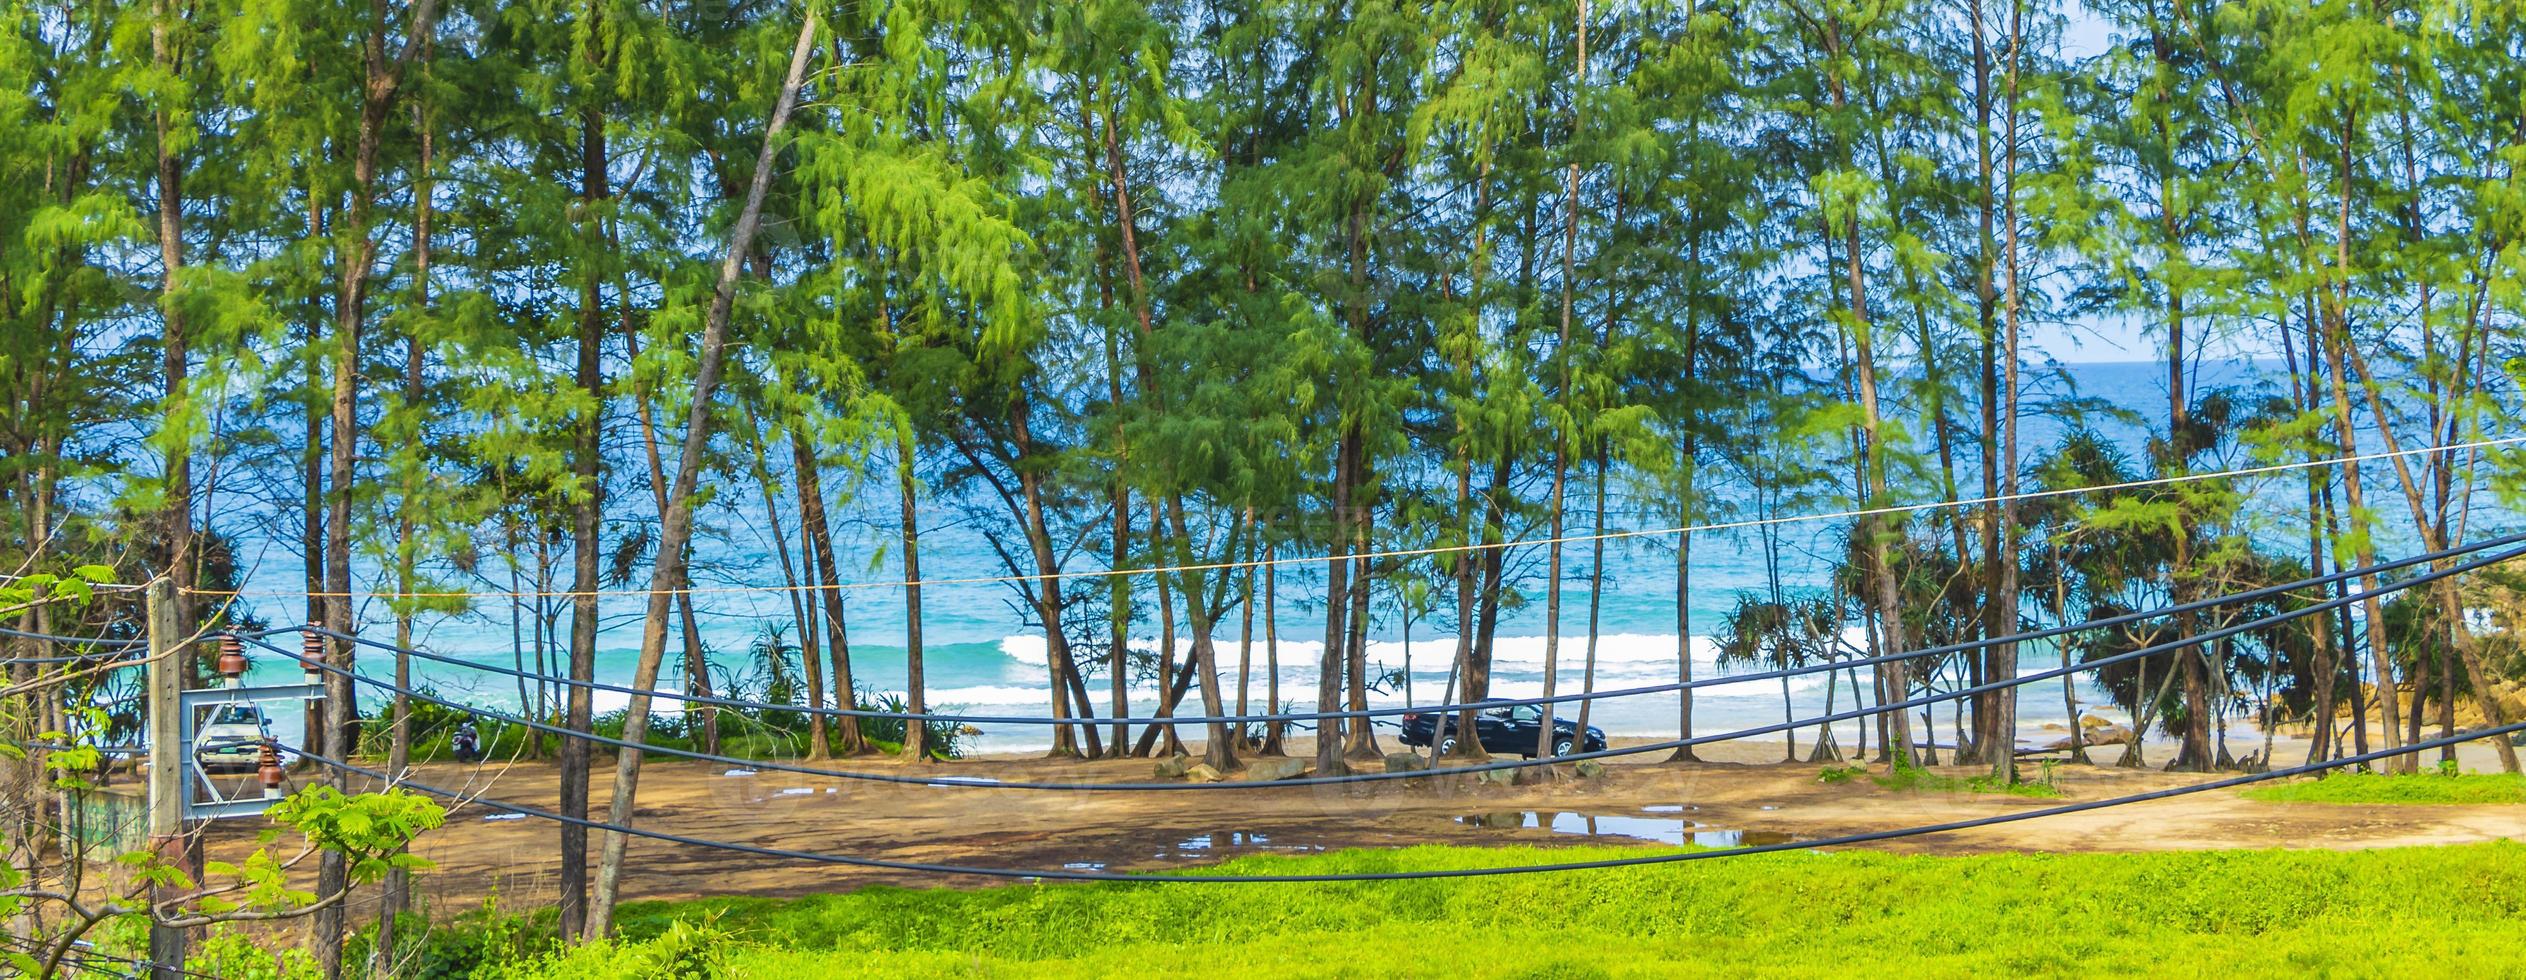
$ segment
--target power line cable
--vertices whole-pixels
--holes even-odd
[[[397,694],[499,721],[619,748],[750,768],[821,777],[898,784],[993,789],[1097,792],[1244,789],[1352,783],[1421,778],[1545,766],[1689,747],[1885,714],[2016,687],[2163,654],[2328,611],[2368,599],[2376,593],[2362,592],[2077,664],[1942,693],[1728,732],[1548,757],[1406,771],[1303,777],[1269,781],[1173,782],[1089,782],[978,781],[973,777],[935,777],[825,769],[770,760],[752,760],[660,745],[637,743],[462,704],[387,681],[370,678],[328,663],[316,662],[319,669]],[[2393,592],[2526,555],[2526,548],[2421,574],[2378,591]],[[289,656],[284,650],[258,639],[248,641]]]
[[[145,646],[146,640],[91,637],[75,637],[4,627],[0,627],[0,635],[49,643],[126,648]],[[30,663],[39,662],[56,662],[105,656],[111,654],[90,654],[72,657],[41,660],[34,658],[11,658],[2,662]]]
[[[639,688],[546,674],[411,648],[322,627],[306,626],[238,635],[260,638],[292,630],[311,632],[381,650],[522,679],[606,692],[739,709],[792,711],[812,715],[962,724],[1033,725],[1088,727],[1117,724],[1168,725],[1241,724],[1380,717],[1419,713],[1455,713],[1464,711],[1613,699],[1781,679],[1936,656],[2038,640],[2246,602],[2524,542],[2526,534],[2517,534],[2227,595],[2026,632],[1871,657],[1678,682],[1524,699],[1495,699],[1455,704],[1216,716],[1056,718],[1026,715],[979,715],[791,705]]]
[[[193,595],[389,599],[456,598],[574,598],[582,596],[685,595],[841,591],[960,585],[1032,583],[1046,579],[1127,577],[1157,574],[1316,564],[1338,560],[1373,560],[1501,550],[1558,543],[1564,544],[1747,529],[1755,527],[1852,519],[2154,487],[2269,474],[2359,462],[2526,443],[2526,435],[2472,442],[2367,453],[2202,473],[2190,473],[2082,487],[2049,489],[1962,499],[1690,525],[1541,538],[1362,552],[1338,556],[1307,556],[1122,569],[1099,569],[919,580],[768,586],[735,586],[671,589],[349,592],[268,590],[183,590]]]
[[[62,963],[76,969],[113,976],[133,976],[133,974],[92,965],[93,961],[111,962],[127,968],[140,968],[145,972],[152,968],[168,969],[182,976],[220,980],[217,975],[196,971],[180,965],[163,966],[149,960],[105,952],[85,940],[78,940],[62,957]],[[0,943],[31,951],[35,955],[50,954],[50,943],[23,937],[0,934]]]
[[[1224,884],[1357,882],[1457,878],[1621,868],[1870,843],[1965,830],[2154,801],[2346,767],[2490,737],[2503,737],[2526,730],[2526,721],[2314,763],[2137,794],[1977,818],[1809,840],[1619,858],[1502,867],[1381,872],[1238,875],[1148,875],[1074,869],[1018,869],[893,860],[728,842],[614,824],[476,796],[467,802],[523,816],[672,843],[768,857],[928,874],[965,875],[1009,879]],[[395,780],[381,772],[298,750],[304,759],[440,797],[459,798],[458,793],[408,780]]]

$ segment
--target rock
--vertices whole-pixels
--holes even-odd
[[[1162,779],[1170,779],[1184,777],[1191,766],[1188,756],[1179,754],[1170,758],[1159,761],[1155,766],[1155,777]]]
[[[1387,754],[1384,758],[1386,772],[1408,772],[1421,771],[1430,767],[1420,755],[1408,753]]]
[[[1206,763],[1193,765],[1183,772],[1183,776],[1189,781],[1207,783],[1220,781],[1225,778],[1220,771]]]
[[[1307,772],[1308,764],[1306,760],[1294,758],[1266,758],[1253,761],[1248,765],[1244,778],[1248,781],[1274,781],[1298,777]]]
[[[1577,763],[1575,767],[1576,773],[1580,778],[1589,779],[1601,778],[1605,774],[1606,768],[1600,761],[1593,759],[1587,759]]]
[[[1487,785],[1507,786],[1515,784],[1522,769],[1491,769],[1482,771],[1476,774],[1477,782]]]
[[[2122,726],[2108,722],[2092,726],[2084,725],[2091,717],[2082,721],[2086,730],[2078,737],[2079,744],[2084,747],[2127,744],[2131,738],[2131,732]],[[2072,747],[2070,738],[2065,736],[2039,747],[2034,751],[2067,751]]]
[[[1513,783],[1520,785],[1538,785],[1558,782],[1563,776],[1560,766],[1531,766],[1508,771],[1513,775]]]

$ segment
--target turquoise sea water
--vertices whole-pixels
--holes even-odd
[[[932,710],[1041,715],[1048,711],[1043,638],[1008,584],[931,585],[923,591],[927,690]],[[1677,672],[1672,539],[1652,537],[1613,542],[1607,551],[1597,650],[1599,689],[1673,682]],[[700,519],[707,536],[696,543],[696,586],[707,591],[781,584],[759,491],[741,483],[724,486]],[[2166,414],[2162,364],[2073,364],[2029,383],[2028,404],[2073,397],[2094,399],[2123,413],[2090,419],[2135,455]],[[1391,595],[1377,595],[1368,656],[1380,672],[1411,666],[1409,690],[1398,684],[1371,697],[1377,704],[1426,703],[1441,696],[1455,642],[1453,600],[1407,627]],[[1768,590],[1761,543],[1752,531],[1698,533],[1693,541],[1691,642],[1697,678],[1717,675],[1709,637],[1740,592]],[[749,648],[770,628],[792,630],[790,599],[778,591],[709,591],[696,597],[700,631],[717,672],[749,672]],[[1321,566],[1284,566],[1277,612],[1282,701],[1312,704],[1315,660],[1324,628]],[[467,615],[425,615],[416,622],[417,643],[432,651],[479,662],[535,667],[531,623],[519,626],[527,641],[513,643],[510,600],[483,597]],[[863,687],[899,692],[904,684],[904,606],[900,590],[888,586],[846,592],[854,669]],[[1543,548],[1513,552],[1531,602],[1502,614],[1492,694],[1511,697],[1540,695],[1544,647]],[[882,583],[902,578],[890,488],[878,486],[837,517],[845,580]],[[957,507],[927,505],[921,557],[925,578],[935,581],[1005,574],[984,529],[957,520]],[[1780,721],[1784,690],[1768,680],[1700,690],[1695,728],[1704,733]],[[1579,691],[1589,604],[1588,548],[1581,544],[1566,551],[1559,691]],[[1819,587],[1842,522],[1791,524],[1780,531],[1781,579],[1790,590]],[[627,683],[636,657],[642,604],[638,597],[608,596],[601,604],[599,679]],[[517,706],[518,683],[509,677],[415,661],[416,676],[443,695],[506,710]],[[1599,702],[1590,719],[1614,735],[1673,736],[1676,710],[1674,695]],[[264,556],[245,575],[248,590],[291,590],[303,580],[291,540],[241,542],[240,554]],[[2193,384],[2281,385],[2277,364],[2205,363]],[[2062,690],[2049,682],[2027,687],[2021,712],[2028,729],[2064,718]],[[1045,728],[986,725],[979,750],[1015,750],[1047,744]],[[1801,716],[1822,712],[1827,692],[1821,675],[1793,680],[1787,692]],[[2035,459],[2060,435],[2061,422],[2031,417],[2021,425],[2027,455]],[[1229,695],[1235,696],[1238,622],[1232,617],[1217,632]],[[1979,494],[1979,461],[1969,441],[1958,449],[1959,495]],[[1262,625],[1258,615],[1252,655],[1254,711],[1266,710]],[[294,621],[302,604],[290,598],[258,597],[255,611],[276,624]],[[389,609],[381,599],[359,606],[368,636],[390,638]],[[1154,595],[1143,590],[1136,646],[1155,650]],[[619,492],[614,520],[649,518],[646,493]],[[1133,684],[1132,713],[1148,714],[1157,706],[1153,679]],[[2272,500],[2285,504],[2304,485],[2295,474],[2269,478]],[[1610,530],[1662,524],[1632,511],[1608,517]],[[1574,488],[1571,534],[1588,529],[1582,485]],[[680,649],[672,639],[665,688],[680,689]],[[2031,671],[2055,656],[2047,647],[2023,652]],[[1100,672],[1088,685],[1104,711],[1107,685]],[[2303,528],[2275,527],[2281,541],[2303,541]],[[1097,569],[1092,545],[1071,568]],[[365,587],[383,587],[372,566],[359,571]],[[385,658],[369,651],[364,666],[382,674]],[[567,609],[555,608],[555,624],[566,634]],[[1941,709],[1936,727],[1946,732],[1951,711]],[[1839,510],[1846,504],[1822,503],[1805,512]],[[796,516],[784,514],[781,526],[795,534]],[[1847,681],[1835,706],[1851,706]],[[600,694],[600,710],[624,700]],[[2083,686],[2080,701],[2102,700]],[[276,679],[288,669],[265,663]]]

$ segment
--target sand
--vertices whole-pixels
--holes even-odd
[[[2221,777],[2091,765],[2061,765],[2052,772],[2066,799],[1888,790],[1864,780],[1821,783],[1818,763],[1783,763],[1778,741],[1703,746],[1701,764],[1663,764],[1664,751],[1611,760],[1602,777],[1510,786],[1483,784],[1463,775],[1346,785],[1149,792],[1025,791],[973,786],[905,786],[762,771],[732,775],[727,766],[654,758],[644,772],[635,823],[644,828],[773,847],[903,860],[1027,869],[1075,867],[1141,871],[1214,862],[1229,856],[1429,843],[1502,844],[1634,843],[1701,832],[1705,843],[1732,843],[1731,830],[1758,840],[1812,839],[2016,812],[2183,786]],[[2221,789],[2156,801],[1866,845],[1897,852],[2104,851],[2277,847],[2355,848],[2456,843],[2526,836],[2526,806],[2354,806],[2264,803]],[[554,900],[556,826],[536,819],[504,819],[480,805],[457,805],[443,828],[423,837],[414,850],[438,864],[421,886],[437,909],[465,908],[495,894],[504,907],[538,906]],[[875,883],[973,888],[995,880],[853,868],[634,839],[624,883],[624,900],[824,893]],[[1031,757],[993,757],[923,765],[870,756],[827,763],[833,768],[1008,780],[1142,782],[1153,776],[1150,760],[1057,761]],[[553,807],[559,780],[550,762],[417,766],[414,780],[526,805]],[[249,849],[261,819],[221,821],[208,833],[211,856],[232,860]],[[602,758],[592,805],[601,818],[613,765]],[[2493,768],[2490,746],[2475,744],[2462,754],[2469,767]],[[2303,754],[2304,743],[2284,738],[2277,756],[2285,763]],[[2151,745],[2148,758],[2163,763],[2172,747]],[[1962,777],[1980,770],[1947,765],[1937,771]]]

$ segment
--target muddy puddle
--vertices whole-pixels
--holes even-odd
[[[1544,811],[1505,811],[1436,819],[1405,832],[1317,833],[1303,827],[1277,827],[1267,831],[1237,830],[1160,832],[1141,840],[1095,849],[1104,860],[1072,860],[1057,865],[1067,871],[1148,870],[1155,866],[1201,866],[1255,854],[1302,855],[1356,847],[1397,847],[1420,843],[1481,843],[1480,837],[1537,830],[1612,843],[1656,843],[1724,848],[1791,842],[1791,834],[1711,826],[1682,815],[1699,809],[1689,805],[1649,806],[1640,814],[1608,814]]]
[[[1153,856],[1164,859],[1199,860],[1221,860],[1246,854],[1259,853],[1297,854],[1324,852],[1328,845],[1293,839],[1287,831],[1270,834],[1248,831],[1229,831],[1196,834],[1186,837]]]
[[[1547,830],[1556,834],[1720,848],[1788,843],[1797,838],[1787,833],[1718,827],[1680,816],[1669,816],[1699,809],[1683,804],[1646,807],[1643,814],[1597,814],[1561,811],[1505,811],[1471,814],[1455,818],[1458,825],[1485,830],[1511,831],[1528,829]]]
[[[1359,846],[1358,840],[1336,843],[1307,841],[1288,831],[1261,832],[1240,830],[1192,833],[1177,832],[1182,835],[1163,835],[1158,850],[1141,852],[1158,861],[1191,865],[1208,865],[1251,854],[1280,854],[1289,855],[1319,853],[1340,847]],[[1139,862],[1126,858],[1117,863],[1106,861],[1070,861],[1060,865],[1064,870],[1098,872],[1139,867]],[[1126,844],[1118,849],[1128,853],[1132,846]]]

